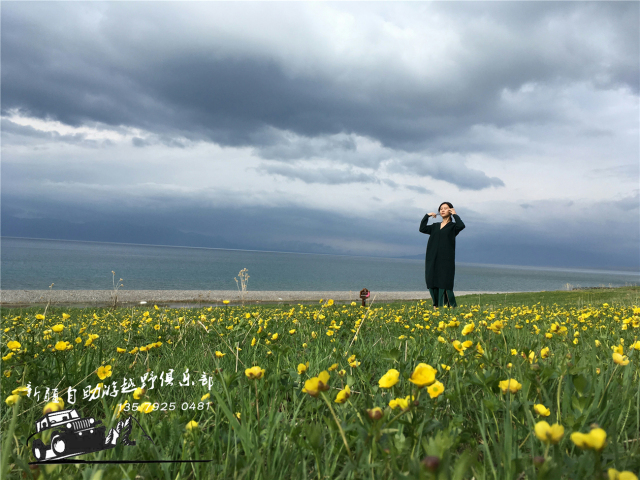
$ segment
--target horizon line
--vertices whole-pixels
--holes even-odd
[[[349,254],[337,254],[302,252],[276,251],[248,249],[238,249],[218,247],[205,247],[173,245],[148,244],[124,242],[93,241],[87,240],[76,240],[49,238],[23,237],[0,235],[0,241],[2,238],[36,240],[42,240],[83,243],[98,244],[128,245],[133,246],[143,246],[173,248],[201,249],[204,250],[217,250],[264,253],[279,253],[288,254],[311,255],[340,256],[366,258],[412,259],[422,254],[420,254],[390,257],[386,256],[361,255]],[[612,267],[606,268],[590,267],[563,267],[541,266],[501,264],[488,264],[464,262],[455,262],[460,265],[499,267],[511,267],[537,269],[566,270],[592,270],[609,271],[615,273],[625,273],[631,275],[640,275],[640,271],[611,270]]]

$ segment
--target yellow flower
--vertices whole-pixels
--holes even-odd
[[[451,367],[445,364],[442,364],[440,365],[443,370],[448,371],[452,368]]]
[[[118,347],[117,348],[117,353],[125,353],[126,351],[126,349]]]
[[[9,352],[6,356],[2,357],[2,361],[6,361],[10,360],[13,356],[14,354],[13,352]]]
[[[63,320],[66,320],[70,318],[70,315],[66,313],[63,313],[62,316]]]
[[[612,357],[614,362],[617,364],[624,366],[629,364],[629,360],[627,356],[626,355],[622,355],[616,352],[617,353],[613,353]]]
[[[345,403],[350,396],[351,394],[350,388],[347,384],[344,389],[338,392],[337,397],[336,395],[335,403],[341,404]]]
[[[257,342],[255,337],[253,337],[251,342],[251,346],[253,347],[255,346]]]
[[[12,394],[15,395],[26,396],[28,392],[28,388],[25,386],[20,386],[12,391]]]
[[[306,393],[316,398],[321,391],[325,391],[329,389],[328,383],[330,376],[327,371],[322,371],[317,377],[313,377],[305,382],[304,388],[301,390]]]
[[[223,304],[228,304],[231,302],[228,300],[223,300]]]
[[[391,400],[389,403],[390,408],[393,409],[400,407],[403,411],[405,411],[409,409],[409,396],[405,397],[407,398],[400,398]]]
[[[7,344],[7,346],[10,350],[15,351],[19,350],[21,346],[21,345],[19,342],[15,341],[9,341]]]
[[[300,363],[297,368],[298,374],[301,375],[306,372],[309,366],[309,362],[305,363],[307,364]]]
[[[380,378],[379,383],[379,387],[388,389],[392,387],[398,383],[399,376],[399,372],[395,369],[390,369],[387,373]]]
[[[38,320],[44,320],[45,318],[45,316],[41,314],[36,314],[35,318]]]
[[[98,368],[97,373],[98,377],[102,380],[103,380],[108,377],[111,377],[112,373],[112,367],[109,365],[105,365],[107,366],[102,366]]]
[[[332,336],[334,335],[334,331],[332,330],[328,330],[326,333],[327,336]]]
[[[471,333],[475,330],[475,324],[472,322],[471,322],[464,327],[462,331],[462,335],[465,336]]]
[[[441,336],[440,336],[436,339],[441,343],[446,343],[446,340]]]
[[[608,469],[608,476],[609,480],[638,480],[638,477],[633,473],[629,471],[624,471],[620,472],[612,468]]]
[[[90,390],[90,393],[94,394],[101,393],[99,392],[103,389],[104,385],[103,383],[98,383],[94,389]]]
[[[620,354],[621,356],[624,352],[624,347],[623,345],[619,345],[617,346],[612,346],[612,350],[616,353]]]
[[[201,397],[201,401],[202,401],[206,400],[210,398],[210,393],[208,393],[206,394]]]
[[[128,400],[124,400],[126,401],[115,408],[118,408],[117,414],[116,414],[118,418],[123,410],[124,410],[125,406],[126,405],[128,404]]]
[[[308,344],[307,346],[307,343],[303,343],[302,346],[303,348],[307,348]]]
[[[421,388],[427,386],[434,383],[437,371],[429,365],[424,363],[419,363],[416,367],[411,376],[408,380]]]
[[[632,349],[639,350],[640,352],[640,341],[636,341],[635,343],[631,344],[629,348]]]
[[[53,401],[48,403],[47,403],[43,409],[43,415],[45,415],[49,413],[60,411],[64,409],[64,403],[62,399],[61,398],[57,398],[58,402]]]
[[[293,335],[294,334],[296,333],[296,330],[294,329],[290,330],[289,329],[289,334]]]
[[[223,353],[219,351],[217,351],[216,350],[215,355],[217,358],[221,358],[227,354],[225,353]]]
[[[133,395],[134,399],[139,400],[145,394],[146,390],[142,388],[139,387],[134,390]]]
[[[550,415],[550,410],[547,408],[542,404],[535,404],[534,407],[534,411],[540,415],[546,417]]]
[[[452,343],[452,344],[456,350],[461,354],[462,356],[465,349],[460,341],[456,340]]]
[[[312,335],[311,333],[313,339],[316,339],[317,337],[317,335],[315,331],[312,331]]]
[[[55,345],[55,350],[62,351],[66,350],[69,344],[68,342],[64,341],[58,341]]]
[[[558,424],[557,423],[551,426],[545,421],[541,421],[535,425],[534,430],[536,437],[543,442],[547,444],[551,443],[555,444],[559,443],[562,438],[564,434],[564,427]]]
[[[143,402],[138,408],[137,410],[146,414],[150,413],[155,410],[154,409],[154,404],[150,402]]]
[[[383,410],[379,407],[376,407],[372,409],[368,409],[367,412],[368,415],[371,420],[378,420],[382,418],[384,414]]]
[[[438,381],[436,381],[426,389],[432,399],[437,397],[444,392],[444,387],[442,383]]]
[[[81,337],[76,337],[75,342],[77,344],[81,343],[82,341]]]
[[[540,354],[541,358],[545,359],[549,357],[549,347],[544,347],[546,348],[542,348]]]
[[[598,451],[602,450],[606,443],[606,432],[600,428],[595,428],[587,434],[584,434],[577,432],[572,433],[570,438],[576,446],[582,449],[590,449]]]
[[[193,421],[188,422],[185,428],[187,429],[185,430],[192,431],[194,428],[195,430],[198,426],[198,424],[196,421],[192,420]]]
[[[600,347],[601,343],[599,340],[595,340],[595,345],[596,347]]]
[[[485,354],[484,353],[484,350],[481,344],[479,342],[476,347],[477,352],[481,355]]]
[[[245,374],[249,379],[253,379],[255,380],[260,379],[263,377],[266,370],[258,366],[253,366],[255,367],[248,368],[245,370]]]
[[[499,382],[499,386],[502,391],[503,394],[506,394],[507,391],[510,391],[511,393],[515,393],[520,390],[522,386],[517,380],[513,379],[510,379]]]
[[[344,369],[340,369],[342,370],[338,371],[338,375],[341,375],[339,376],[344,377],[345,374],[346,376],[346,370]]]
[[[16,394],[13,394],[6,397],[5,402],[8,406],[12,406],[17,403],[20,398],[20,396]]]
[[[362,363],[356,360],[356,355],[354,354],[348,358],[348,362],[351,367],[354,368],[358,367],[358,366]]]
[[[274,333],[271,338],[272,341],[274,341],[278,339],[278,333]]]
[[[510,351],[512,356],[516,356],[518,352],[517,351],[516,349],[511,349],[511,351]]]
[[[50,328],[54,331],[53,332],[59,333],[63,331],[64,329],[64,325],[60,324],[57,324]]]

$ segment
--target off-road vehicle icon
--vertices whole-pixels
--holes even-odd
[[[37,461],[53,461],[73,456],[110,449],[116,446],[118,438],[122,438],[122,443],[126,445],[135,445],[135,441],[128,439],[132,426],[131,416],[118,422],[116,427],[110,430],[109,435],[105,437],[106,428],[101,421],[97,421],[92,417],[82,418],[74,408],[50,413],[45,415],[35,423],[36,431],[32,436],[47,430],[53,430],[51,434],[51,442],[46,446],[42,440],[37,439],[32,442],[32,452]]]

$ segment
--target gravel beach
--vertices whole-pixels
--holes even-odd
[[[0,305],[7,307],[48,304],[66,306],[80,305],[99,306],[113,305],[114,292],[109,290],[4,290],[0,294]],[[117,292],[118,305],[140,304],[140,302],[169,304],[216,304],[226,300],[236,304],[242,301],[242,295],[236,290],[132,290],[126,291]],[[336,301],[359,301],[359,291],[247,291],[244,296],[245,303],[312,302],[330,298]],[[397,300],[412,300],[431,299],[427,291],[381,291],[371,293],[367,303],[373,300],[385,302]],[[516,292],[460,291],[454,292],[456,296],[503,293],[520,293]]]

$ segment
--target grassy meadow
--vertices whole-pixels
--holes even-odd
[[[358,304],[324,299],[321,303],[201,307],[174,309],[151,305],[114,308],[63,308],[52,306],[2,310],[2,478],[81,479],[354,479],[634,479],[640,471],[640,286],[599,290],[458,296],[458,308],[434,310],[430,301]],[[33,465],[32,439],[50,442],[51,429],[27,440],[43,412],[76,407],[81,416],[102,420],[109,430],[129,414],[139,421],[130,432],[136,446],[121,446],[71,459],[134,462],[120,463]],[[68,387],[76,390],[76,404],[68,404]],[[183,460],[179,463],[135,463],[158,460]],[[63,403],[51,403],[54,387]],[[154,441],[145,440],[141,427]]]

